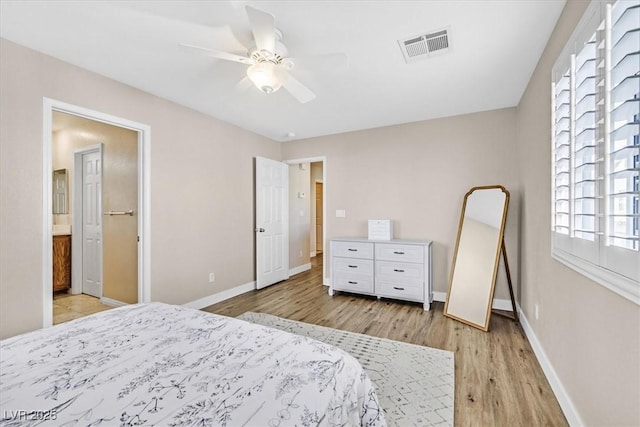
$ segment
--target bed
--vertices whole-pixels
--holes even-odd
[[[386,426],[373,385],[359,363],[347,353],[319,341],[235,319],[168,304],[150,303],[117,308],[63,324],[6,339],[0,342],[0,425],[113,426],[338,426]]]

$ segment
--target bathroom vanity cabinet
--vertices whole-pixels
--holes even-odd
[[[71,286],[71,235],[53,235],[53,291],[60,291],[69,289]]]

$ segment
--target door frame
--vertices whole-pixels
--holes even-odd
[[[103,171],[102,167],[103,163],[103,143],[93,145],[81,148],[73,152],[74,177],[73,180],[73,206],[71,211],[73,216],[72,229],[73,230],[72,237],[72,281],[71,294],[81,294],[84,290],[83,275],[83,259],[84,251],[82,251],[84,239],[83,216],[78,213],[83,212],[84,203],[84,199],[82,190],[84,178],[84,173],[77,173],[83,170],[83,156],[95,152],[100,152],[101,176]],[[102,274],[103,268],[103,244],[101,241],[100,248],[100,271]],[[100,282],[100,297],[102,300],[103,294],[103,278],[101,273]],[[102,193],[100,196],[100,204],[102,207]],[[102,221],[101,223],[101,237],[102,235]]]
[[[327,216],[327,205],[326,201],[327,189],[327,156],[319,156],[317,157],[300,158],[288,160],[283,160],[282,162],[289,165],[294,165],[304,163],[322,162],[323,166],[323,174],[322,178],[323,186],[323,221],[326,221]],[[327,279],[327,261],[326,257],[327,251],[326,233],[327,229],[326,222],[323,225],[323,234],[322,238],[323,256],[323,270],[322,281],[324,286],[329,286]]]
[[[53,226],[52,203],[52,136],[53,112],[57,111],[82,117],[92,120],[136,131],[138,135],[138,231],[139,235],[138,254],[138,303],[149,302],[151,298],[151,286],[150,277],[151,255],[150,186],[151,178],[150,167],[151,127],[147,125],[86,108],[49,98],[43,96],[43,177],[43,197],[42,201],[43,213],[42,228],[43,232],[42,251],[42,289],[43,327],[48,327],[52,325],[53,296],[52,291],[52,236]]]

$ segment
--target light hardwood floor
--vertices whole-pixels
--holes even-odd
[[[102,304],[98,298],[83,294],[72,295],[65,292],[56,292],[53,296],[53,325],[58,324],[112,308],[112,307]]]
[[[330,297],[322,283],[322,256],[314,258],[314,268],[285,281],[261,290],[247,293],[203,309],[209,312],[235,317],[247,311],[262,312],[294,320],[421,345],[453,351],[455,355],[455,426],[567,426],[567,422],[555,397],[520,326],[511,320],[498,316],[492,316],[488,334],[443,316],[443,303],[433,303],[431,311],[425,312],[420,304],[407,303],[343,293]]]

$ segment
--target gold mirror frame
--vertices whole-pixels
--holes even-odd
[[[506,188],[500,185],[472,187],[465,195],[459,225],[455,249],[452,264],[446,301],[444,309],[444,315],[484,331],[488,331],[501,251],[504,251],[504,231],[510,195]],[[494,195],[495,190],[499,190],[504,198],[503,205],[496,204],[497,198],[490,207],[477,204],[483,201],[478,198],[482,191],[493,190],[489,196]],[[485,216],[491,211],[494,216],[490,220],[500,227],[498,228],[484,221],[472,218],[468,213],[474,208],[474,215],[480,217]],[[478,196],[473,200],[474,193]]]

